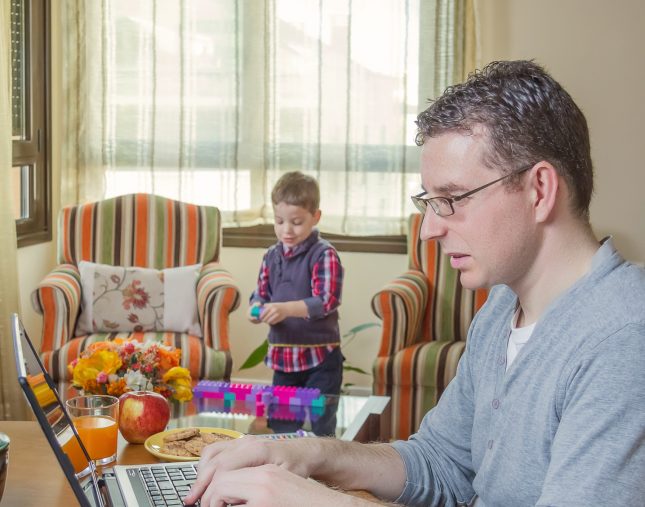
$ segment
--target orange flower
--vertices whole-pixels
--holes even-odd
[[[108,341],[101,341],[90,344],[87,350],[88,350],[89,354],[93,354],[96,352],[104,350],[112,350],[114,347],[112,343]]]
[[[87,379],[82,383],[82,388],[85,392],[92,393],[96,394],[101,392],[101,390],[98,383],[97,383],[95,379]]]
[[[159,362],[159,366],[161,370],[165,371],[169,370],[174,367],[179,366],[179,362],[181,350],[177,349],[170,351],[163,348],[158,349]]]
[[[127,391],[127,385],[125,379],[121,378],[116,381],[108,384],[107,389],[107,394],[118,397]]]

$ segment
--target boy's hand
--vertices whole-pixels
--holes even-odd
[[[279,323],[288,317],[297,317],[306,318],[308,315],[308,310],[304,301],[292,301],[290,302],[268,303],[264,304],[262,312],[260,316],[260,320],[265,323],[272,325]]]
[[[254,311],[255,308],[261,308],[259,316],[260,315],[261,316],[263,309],[261,304],[257,302],[254,302],[249,308],[247,318],[253,323],[258,324],[262,322],[260,317],[256,316],[257,315],[257,310]]]

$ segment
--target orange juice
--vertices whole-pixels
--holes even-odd
[[[117,421],[109,417],[103,416],[82,416],[74,419],[73,421],[79,435],[90,456],[94,460],[101,460],[108,458],[116,457],[117,447],[118,426]]]

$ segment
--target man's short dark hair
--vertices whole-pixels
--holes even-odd
[[[567,183],[574,211],[587,221],[589,217],[589,206],[593,189],[593,174],[588,127],[585,117],[572,98],[542,67],[530,60],[492,62],[480,71],[473,72],[465,82],[450,87],[418,116],[416,143],[421,146],[428,137],[435,137],[447,132],[473,133],[476,128],[483,128],[490,141],[490,148],[483,161],[486,166],[499,169],[504,173],[545,160],[550,162]]]
[[[319,209],[320,199],[320,193],[317,181],[312,177],[297,171],[286,173],[279,178],[274,187],[271,194],[272,202],[274,206],[282,202],[304,208],[313,214]]]

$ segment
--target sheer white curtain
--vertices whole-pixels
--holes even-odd
[[[0,9],[0,217],[0,243],[2,247],[0,258],[0,420],[23,420],[27,417],[26,406],[17,381],[10,323],[10,314],[19,311],[19,297],[17,267],[17,251],[16,228],[14,209],[12,205],[15,194],[10,178],[12,166],[11,87],[10,73],[11,74],[10,2],[0,2]]]
[[[406,215],[412,211],[408,196],[418,188],[418,149],[414,144],[414,120],[427,101],[462,76],[474,38],[473,11],[469,0],[124,0],[104,0],[100,2],[65,2],[65,58],[67,141],[63,202],[87,201],[134,191],[151,192],[186,201],[219,206],[223,213],[225,225],[251,225],[271,221],[270,188],[285,171],[300,170],[315,176],[321,185],[322,231],[354,235],[403,234]]]

